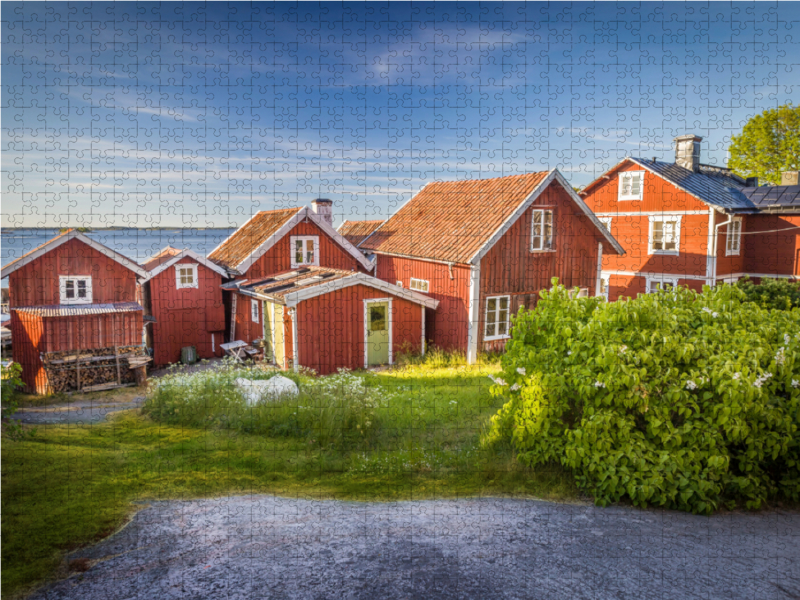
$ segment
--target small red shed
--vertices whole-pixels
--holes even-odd
[[[49,387],[46,373],[41,360],[41,353],[75,350],[85,350],[118,346],[142,345],[143,335],[143,309],[139,302],[139,284],[147,275],[140,265],[75,230],[68,230],[3,267],[1,277],[9,277],[9,285],[13,360],[23,366],[22,378],[29,392],[47,393]]]
[[[224,354],[218,345],[225,342],[225,317],[221,286],[223,277],[228,276],[224,269],[189,249],[182,250],[166,247],[143,264],[149,275],[144,287],[145,311],[153,319],[152,334],[148,336],[148,343],[153,349],[154,365],[159,366],[180,361],[182,347],[195,346],[198,358],[210,358]]]
[[[392,363],[400,351],[425,352],[425,308],[435,310],[440,303],[427,295],[383,281],[363,273],[314,266],[284,271],[257,281],[236,281],[225,285],[234,292],[238,302],[246,301],[252,312],[252,321],[259,331],[250,331],[248,338],[256,334],[265,340],[265,355],[280,367],[301,366],[311,368],[322,375],[336,372],[340,368],[356,369]]]

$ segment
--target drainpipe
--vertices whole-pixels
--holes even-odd
[[[733,215],[728,215],[728,220],[724,222],[714,225],[713,252],[713,263],[712,276],[713,274],[711,285],[716,285],[717,273],[717,261],[718,239],[719,231],[721,227],[729,225],[733,219]]]

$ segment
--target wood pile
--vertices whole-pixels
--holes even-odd
[[[96,391],[141,384],[147,379],[144,373],[146,365],[152,360],[142,346],[121,346],[87,350],[78,350],[44,353],[41,356],[48,379],[49,389],[54,392],[79,391],[83,392]]]

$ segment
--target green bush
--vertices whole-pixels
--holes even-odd
[[[686,289],[643,295],[634,300],[607,303],[599,298],[569,298],[569,291],[555,281],[553,290],[543,293],[535,311],[521,311],[514,319],[513,339],[508,343],[501,373],[491,391],[508,401],[494,418],[484,444],[511,441],[521,462],[531,467],[557,461],[572,470],[580,487],[602,505],[628,498],[638,506],[655,505],[706,514],[739,498],[754,509],[776,494],[796,500],[800,497],[800,441],[798,435],[800,396],[800,309],[771,312],[745,300],[745,293],[735,286],[706,287],[701,295]]]
[[[737,281],[736,286],[744,292],[745,301],[755,303],[765,309],[772,309],[789,310],[796,307],[800,307],[800,283],[783,278],[779,279],[762,278],[760,284],[754,284],[747,276]]]

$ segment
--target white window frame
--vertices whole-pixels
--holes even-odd
[[[174,265],[176,278],[176,289],[198,288],[198,265],[196,264],[178,263]],[[185,284],[181,282],[181,269],[190,269],[192,272],[192,283],[187,283]]]
[[[319,266],[319,236],[290,236],[290,258],[291,268],[296,268],[312,266]],[[313,262],[305,262],[306,242],[313,239],[314,251],[314,255]],[[304,261],[299,263],[296,261],[296,243],[299,241],[303,241],[303,253]]]
[[[609,301],[610,279],[610,275],[605,273],[601,273],[599,279],[598,294],[596,295],[604,297],[606,301]],[[603,281],[605,281],[605,289],[603,289]]]
[[[396,284],[398,287],[403,287],[403,282],[399,280],[398,281],[397,279]]]
[[[646,288],[645,293],[649,294],[656,293],[651,291],[651,287],[652,283],[656,283],[661,284],[668,283],[672,285],[674,291],[678,286],[679,276],[660,274],[652,274],[646,276]]]
[[[483,339],[485,341],[508,339],[510,338],[511,314],[511,300],[510,295],[500,295],[496,296],[487,296],[484,308]],[[507,307],[506,334],[498,334],[500,321],[499,316],[500,311],[499,300],[506,299],[508,303]],[[489,300],[497,300],[495,312],[496,312],[495,325],[495,335],[486,335],[487,329],[489,322],[488,316],[489,314]]]
[[[92,284],[92,280],[91,276],[59,276],[59,290],[60,304],[64,305],[81,304],[91,304],[93,296]],[[82,281],[86,282],[86,298],[78,298],[77,293],[78,288],[77,281]],[[67,298],[66,294],[68,281],[72,281],[74,286],[75,298]]]
[[[649,223],[648,248],[648,255],[663,255],[678,256],[680,252],[681,224],[682,216],[676,215],[664,215],[662,216],[649,216]],[[654,223],[675,222],[675,250],[658,250],[654,249]]]
[[[726,237],[726,256],[739,256],[741,251],[742,229],[743,223],[742,219],[739,217],[733,219],[729,225]],[[735,241],[735,248],[732,248],[731,241]]]
[[[260,300],[255,298],[251,298],[251,320],[255,323],[260,323],[260,312],[259,308]]]
[[[554,212],[552,209],[533,209],[531,216],[531,225],[530,252],[554,252],[554,245],[555,231]],[[550,220],[550,236],[549,245],[545,245],[545,235],[544,228],[547,224],[545,217],[549,214]],[[536,217],[537,213],[541,214],[540,224],[542,230],[538,235],[536,232]]]
[[[618,187],[618,201],[637,201],[643,199],[643,194],[645,174],[644,169],[639,171],[628,171],[620,172],[618,178],[619,182]],[[630,192],[626,194],[623,190],[625,183],[624,179],[631,178],[631,189],[633,188],[632,184],[634,176],[638,176],[639,180],[639,190],[637,194]]]
[[[425,293],[429,293],[429,280],[425,280],[416,278],[410,278],[409,289]]]
[[[610,234],[611,229],[611,225],[613,217],[598,217],[598,219],[605,227]]]

